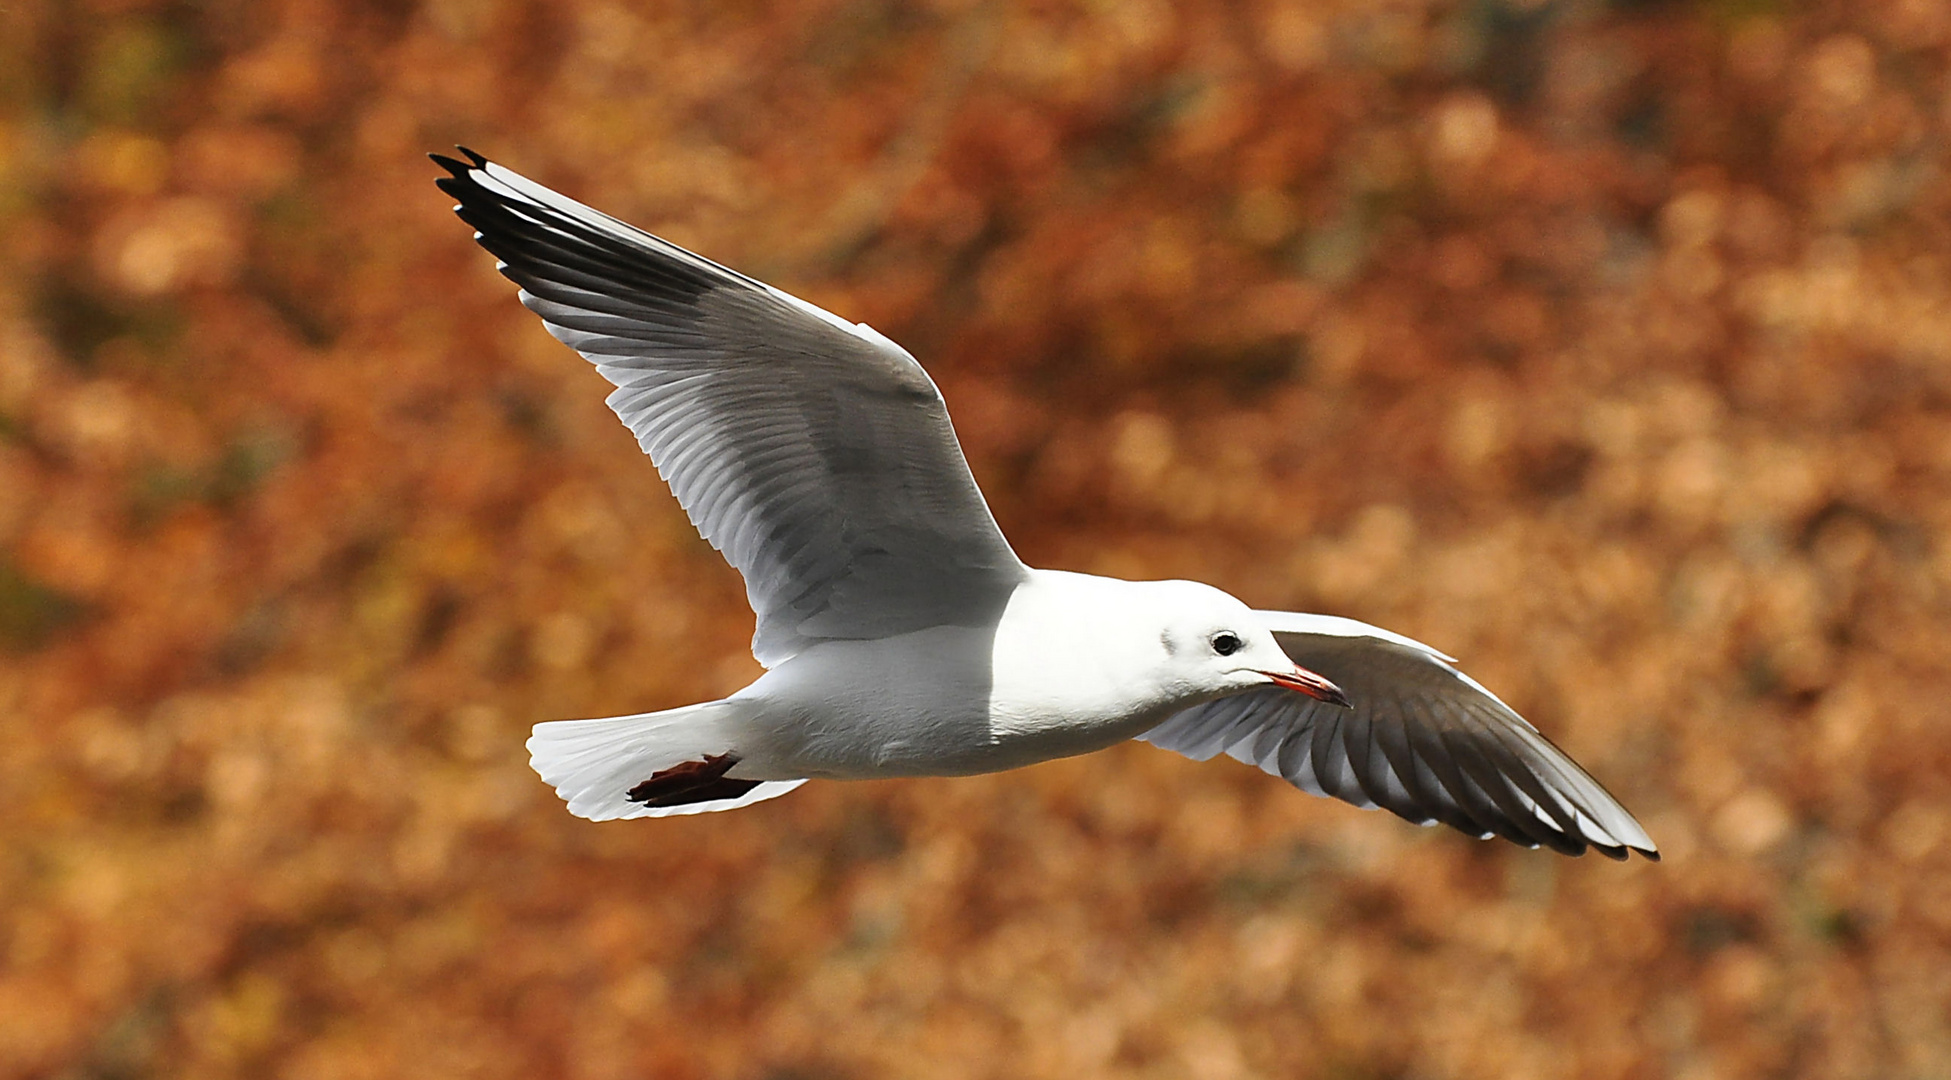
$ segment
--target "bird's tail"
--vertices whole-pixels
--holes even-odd
[[[741,705],[730,701],[716,701],[660,712],[607,718],[548,722],[536,725],[527,743],[531,766],[567,803],[572,814],[592,820],[678,815],[739,808],[787,793],[805,780],[755,781],[728,776],[740,760],[732,742],[732,721]]]

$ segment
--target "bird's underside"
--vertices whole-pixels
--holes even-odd
[[[938,627],[994,627],[1026,586],[1049,575],[1022,565],[997,527],[963,458],[940,394],[915,359],[888,338],[607,216],[465,150],[466,160],[434,156],[449,174],[437,182],[549,332],[584,356],[615,389],[608,399],[703,535],[743,575],[756,617],[754,653],[772,675],[829,643],[904,640]],[[1129,734],[1200,761],[1224,753],[1314,793],[1426,823],[1564,852],[1659,858],[1652,840],[1620,803],[1542,734],[1435,650],[1372,626],[1327,616],[1254,611],[1251,630],[1289,671],[1264,686],[1204,697]],[[529,745],[534,766],[580,816],[601,820],[733,809],[786,793],[810,775],[871,775],[871,771],[781,773],[749,744],[756,706],[748,690],[723,701],[628,717],[538,724]]]

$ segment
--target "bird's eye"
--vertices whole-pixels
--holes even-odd
[[[1242,640],[1235,634],[1229,631],[1221,631],[1211,638],[1211,646],[1215,653],[1222,656],[1228,656],[1239,650],[1243,644]]]

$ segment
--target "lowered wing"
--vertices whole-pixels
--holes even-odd
[[[1637,821],[1583,769],[1489,691],[1451,666],[1446,656],[1410,639],[1347,618],[1258,611],[1292,660],[1339,685],[1354,704],[1347,710],[1275,687],[1227,697],[1180,712],[1139,738],[1201,761],[1224,752],[1308,791],[1370,809],[1381,807],[1417,824],[1442,823],[1479,837],[1499,835],[1529,847],[1545,846],[1572,856],[1589,847],[1620,860],[1633,851],[1657,860],[1658,849]]]

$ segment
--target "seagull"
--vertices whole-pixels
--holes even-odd
[[[1203,761],[1224,753],[1315,795],[1566,855],[1660,856],[1641,824],[1579,765],[1439,650],[1348,617],[1256,610],[1218,588],[1190,581],[1133,581],[1026,566],[1003,537],[966,463],[938,388],[912,355],[885,336],[577,202],[462,147],[463,159],[430,154],[447,173],[436,181],[531,311],[615,387],[607,399],[702,534],[742,575],[757,623],[751,650],[766,672],[726,699],[628,716],[538,723],[527,743],[531,765],[579,817],[601,821],[736,809],[783,795],[809,780],[976,775],[1094,751],[1134,738]]]

